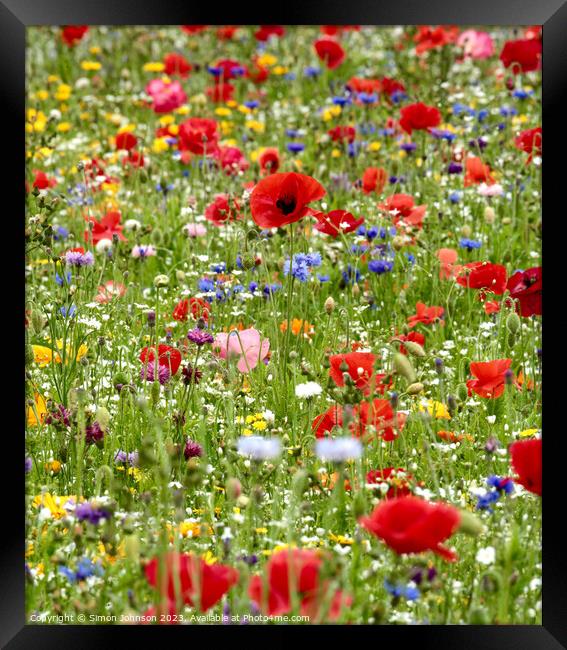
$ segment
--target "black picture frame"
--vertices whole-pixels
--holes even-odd
[[[11,161],[2,174],[5,195],[14,200],[12,229],[20,222],[24,167],[12,163],[24,160],[24,127],[26,27],[36,25],[77,24],[155,24],[212,23],[222,15],[223,24],[281,23],[286,24],[334,24],[351,23],[381,25],[433,24],[486,25],[543,25],[543,119],[547,134],[543,193],[551,230],[555,229],[554,197],[562,201],[565,129],[561,93],[566,84],[565,63],[567,59],[567,2],[563,0],[415,0],[338,2],[316,3],[311,0],[291,1],[258,12],[237,2],[223,9],[173,0],[154,2],[132,0],[0,0],[2,76],[5,150]],[[562,442],[549,436],[550,442],[544,455],[546,495],[543,559],[543,626],[349,626],[301,627],[283,626],[255,627],[192,626],[185,639],[218,647],[229,632],[232,643],[247,643],[252,631],[263,644],[283,646],[298,632],[304,642],[322,644],[321,634],[331,634],[333,645],[352,642],[360,634],[368,635],[371,643],[401,647],[417,642],[421,647],[504,650],[553,650],[567,646],[566,564],[562,530],[565,509],[561,495]],[[0,645],[8,649],[65,647],[86,648],[109,644],[108,636],[112,634],[111,648],[126,643],[151,643],[187,628],[115,626],[44,626],[24,624],[24,475],[20,461],[23,442],[17,423],[9,429],[14,452],[4,466],[6,503],[3,552],[0,556]],[[23,287],[16,287],[8,305],[15,325],[10,341],[21,341],[22,346],[11,345],[15,369],[23,360],[23,329],[21,323],[24,301]],[[551,357],[555,356],[554,347],[564,334],[567,319],[560,315],[547,319],[544,337],[549,342]],[[546,374],[546,394],[550,411],[560,407],[565,387]],[[553,311],[555,303],[551,286],[555,273],[550,271],[546,307]],[[556,256],[544,238],[544,247],[550,270]],[[560,345],[552,366],[566,357]],[[8,400],[10,404],[24,398],[23,390]],[[555,429],[558,438],[565,437],[564,428]],[[24,404],[17,404],[21,408],[11,410],[21,414]],[[565,209],[557,219],[565,220]]]

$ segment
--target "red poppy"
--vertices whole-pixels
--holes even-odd
[[[268,594],[264,590],[264,580],[259,576],[253,576],[250,581],[248,593],[251,599],[269,616],[279,616],[289,613],[292,609],[291,584],[295,587],[300,606],[301,615],[308,616],[310,620],[316,620],[329,588],[329,580],[322,579],[322,571],[325,557],[319,550],[290,548],[276,552],[270,558],[266,566]],[[328,614],[328,621],[336,620],[340,615],[342,608],[349,605],[352,600],[340,591],[336,591],[333,596]]]
[[[241,150],[237,147],[230,147],[220,147],[216,153],[216,157],[225,173],[228,175],[234,175],[242,171],[247,171],[249,164]]]
[[[123,166],[144,167],[145,161],[143,154],[140,151],[132,150],[128,152],[128,156],[124,158],[122,162]]]
[[[340,66],[344,61],[346,54],[339,42],[330,37],[324,37],[315,41],[314,45],[317,55],[325,64],[330,69],[334,69]]]
[[[349,233],[357,229],[364,221],[364,217],[357,218],[345,210],[334,210],[326,214],[322,212],[316,212],[312,215],[317,218],[318,222],[314,227],[318,231],[329,235],[335,238],[342,232],[344,234]]]
[[[232,40],[239,26],[225,26],[217,29],[216,32],[217,37],[221,40]]]
[[[205,89],[208,98],[216,104],[223,102],[230,102],[234,96],[235,87],[231,84],[224,83],[220,84],[216,84]]]
[[[256,84],[260,84],[266,81],[270,72],[268,67],[258,64],[258,57],[254,56],[252,60],[252,65],[248,72],[248,78]]]
[[[175,607],[176,595],[186,604],[193,606],[197,605],[201,612],[206,611],[215,605],[238,581],[239,573],[236,569],[219,563],[209,564],[202,559],[190,554],[182,554],[169,550],[164,559],[163,575],[160,574],[160,563],[158,557],[154,558],[145,566],[144,571],[148,582],[154,587],[158,588],[161,596],[167,599],[170,608]]]
[[[407,335],[399,334],[396,335],[395,338],[401,341],[405,341],[412,342],[416,343],[423,347],[425,344],[426,339],[425,335],[419,332],[415,331],[410,331]],[[399,350],[403,354],[407,354],[407,350],[402,343]]]
[[[441,113],[435,106],[428,106],[421,102],[409,105],[401,109],[399,124],[402,129],[407,133],[411,135],[414,130],[425,130],[439,125],[441,121]]]
[[[322,185],[310,176],[293,172],[272,174],[258,182],[253,191],[250,198],[250,207],[253,218],[257,225],[263,228],[280,227],[298,221],[312,211],[306,205],[313,201],[321,199],[326,193]]]
[[[256,40],[263,42],[267,41],[271,36],[281,37],[285,34],[285,30],[283,26],[279,25],[261,25],[259,29],[254,33]]]
[[[372,470],[367,473],[366,478],[366,483],[373,485],[387,484],[389,488],[385,496],[388,499],[409,495],[411,492],[409,480],[413,478],[412,474],[407,473],[405,469],[389,467],[382,470]]]
[[[372,427],[380,438],[389,443],[398,437],[398,432],[404,429],[406,418],[406,414],[398,412],[394,418],[394,412],[389,400],[379,398],[375,398],[371,403],[363,402],[352,407],[352,417],[349,423],[349,431],[356,437],[368,440],[373,437],[374,431],[368,433],[368,427]],[[312,430],[317,438],[322,438],[336,427],[343,428],[344,408],[340,405],[335,405],[328,408],[323,414],[316,416],[312,422]],[[379,386],[382,386],[382,393],[391,383],[387,386],[380,382],[384,375],[377,375],[376,380]]]
[[[356,387],[364,391],[368,394],[371,390],[372,379],[374,376],[374,365],[377,358],[374,354],[367,352],[350,352],[346,354],[333,355],[329,357],[330,368],[329,369],[329,375],[339,387],[343,387],[345,383],[341,365],[345,364],[348,367],[346,371],[352,379]]]
[[[217,194],[214,199],[214,200],[205,210],[204,216],[218,227],[229,221],[233,221],[238,219],[242,216],[239,211],[240,207],[236,199],[226,194]]]
[[[542,271],[541,267],[534,267],[523,271],[518,271],[510,277],[507,284],[507,288],[510,293],[511,298],[519,300],[519,311],[521,316],[525,317],[542,314]]]
[[[378,504],[370,516],[360,518],[359,523],[374,535],[381,539],[398,554],[419,553],[430,550],[447,560],[454,562],[457,558],[455,553],[441,545],[459,529],[461,518],[459,510],[451,505],[442,503],[432,503],[416,496],[401,496],[386,500]]]
[[[459,29],[453,26],[449,27],[439,26],[435,28],[428,26],[420,26],[417,33],[414,37],[414,42],[417,43],[416,49],[416,53],[420,55],[430,50],[442,47],[455,42],[459,33]]]
[[[280,164],[279,153],[277,149],[273,148],[267,148],[258,156],[258,162],[260,166],[261,171],[263,175],[268,174],[272,174],[276,172],[279,168]]]
[[[405,88],[404,84],[396,80],[387,77],[383,77],[381,81],[382,92],[389,96],[390,96],[397,92],[405,92]]]
[[[214,67],[222,71],[221,75],[224,82],[235,78],[239,78],[247,75],[247,68],[237,61],[229,59],[224,59],[217,62]]]
[[[348,30],[356,31],[360,31],[360,25],[322,25],[319,30],[324,34],[330,36],[334,36],[340,34],[344,31],[350,31]]]
[[[439,278],[442,280],[454,277],[460,272],[462,266],[454,264],[458,258],[458,254],[456,250],[447,248],[442,248],[437,251],[436,255],[440,262]]]
[[[95,244],[104,239],[112,240],[114,235],[117,235],[120,240],[125,241],[125,237],[122,233],[122,225],[120,225],[121,215],[120,211],[108,211],[98,222],[93,216],[86,219],[92,223],[92,230],[86,230],[84,234],[84,238],[86,242],[92,241]]]
[[[478,157],[470,156],[466,160],[465,164],[466,170],[464,181],[464,186],[467,187],[474,184],[484,183],[488,185],[493,185],[496,181],[490,169],[489,165],[483,164],[481,159]]]
[[[46,189],[50,187],[54,187],[57,183],[57,182],[54,178],[50,178],[45,172],[38,170],[32,170],[35,177],[33,183],[33,187],[41,190]]]
[[[513,479],[529,491],[542,497],[542,440],[540,439],[521,440],[514,442],[509,448],[512,466],[518,477]]]
[[[531,38],[511,41],[506,42],[500,55],[500,60],[506,68],[512,68],[513,74],[523,73],[538,70],[541,62],[542,48],[542,44],[540,40]]]
[[[186,78],[192,70],[192,66],[185,57],[177,53],[169,53],[164,58],[163,62],[165,67],[164,72],[169,76],[177,75],[182,78]]]
[[[98,292],[95,297],[95,301],[101,303],[107,303],[117,297],[121,297],[125,295],[126,291],[126,287],[121,283],[116,283],[111,280],[106,282],[105,284],[98,287]]]
[[[175,375],[181,363],[181,353],[176,349],[167,345],[160,344],[158,347],[158,365],[166,367],[170,370],[171,375]],[[153,346],[149,348],[145,347],[140,354],[139,358],[141,362],[150,364],[155,361],[155,347]]]
[[[350,126],[336,126],[328,131],[328,134],[333,142],[340,141],[347,141],[348,143],[352,143],[356,136],[356,131],[354,127]]]
[[[506,375],[512,364],[512,359],[499,359],[487,362],[474,362],[470,364],[470,371],[475,379],[468,380],[466,383],[468,389],[469,397],[473,392],[483,398],[490,399],[501,397],[505,389]]]
[[[195,34],[205,30],[208,26],[209,25],[182,25],[181,27],[183,31],[184,31],[189,34]]]
[[[380,92],[382,88],[381,82],[376,79],[366,79],[353,77],[346,82],[346,87],[349,91],[357,93],[365,93],[370,95],[376,92]]]
[[[208,321],[210,310],[210,304],[198,297],[193,297],[189,299],[183,299],[179,301],[174,309],[172,316],[174,320],[183,322],[187,321],[189,312],[190,311],[195,319],[202,318],[206,321]]]
[[[217,124],[215,120],[204,118],[190,118],[182,123],[179,127],[179,149],[184,149],[189,151],[198,155],[208,154],[209,155],[214,154],[218,148],[218,139]]]
[[[397,225],[400,221],[405,225],[421,228],[427,207],[426,205],[420,205],[416,206],[412,196],[405,194],[394,194],[387,198],[385,202],[377,206],[381,209],[390,212],[393,218],[393,223]]]
[[[526,130],[520,133],[515,139],[514,143],[517,148],[525,152],[530,154],[526,162],[526,164],[530,163],[534,155],[541,156],[542,152],[542,127],[537,127],[537,128]]]
[[[116,149],[121,150],[129,150],[133,149],[136,145],[138,141],[137,137],[133,133],[127,132],[122,132],[116,135],[115,142]]]
[[[368,167],[364,172],[362,178],[362,189],[365,194],[368,194],[375,191],[378,194],[382,194],[387,178],[386,170],[382,168]]]
[[[501,304],[496,301],[485,301],[483,305],[484,312],[488,315],[490,315],[494,313],[498,313],[500,310],[500,305]]]
[[[75,46],[79,42],[80,42],[86,33],[88,31],[89,27],[85,25],[70,25],[63,27],[61,36],[64,43],[71,47]]]
[[[459,275],[456,279],[457,283],[462,286],[481,290],[482,292],[489,291],[497,295],[502,295],[506,289],[507,273],[504,266],[487,262],[479,262],[468,263],[462,267]]]
[[[444,311],[444,307],[435,306],[427,307],[424,303],[418,302],[416,305],[416,314],[409,317],[408,322],[409,327],[415,327],[418,323],[422,323],[428,325],[441,321],[442,322]]]

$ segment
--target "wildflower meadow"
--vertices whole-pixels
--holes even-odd
[[[541,624],[541,162],[541,28],[536,26],[90,26],[28,27],[26,69],[26,456],[26,621],[47,624],[385,624]]]

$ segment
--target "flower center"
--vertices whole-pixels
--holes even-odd
[[[276,201],[276,207],[285,215],[291,214],[295,210],[296,206],[296,201],[295,197],[291,196],[283,196]]]

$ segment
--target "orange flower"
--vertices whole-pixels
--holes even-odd
[[[453,443],[454,442],[460,442],[465,439],[471,442],[474,440],[472,436],[468,434],[457,434],[453,432],[447,431],[438,431],[437,436],[443,440]]]
[[[308,322],[301,319],[294,318],[291,322],[291,330],[294,336],[298,336],[303,329],[303,333],[306,338],[310,338],[310,335],[314,334],[313,325]],[[284,320],[280,325],[280,329],[282,332],[286,332],[288,327],[288,321]]]

